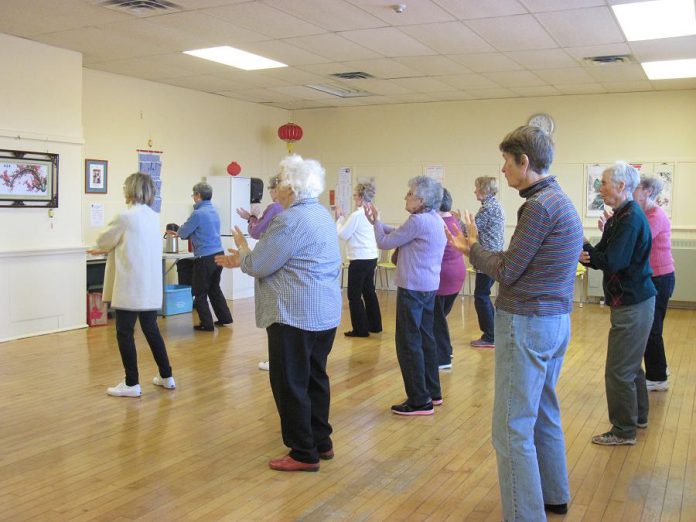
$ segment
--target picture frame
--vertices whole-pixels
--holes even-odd
[[[58,184],[59,154],[26,151],[8,150],[1,149],[0,154],[0,207],[17,208],[29,208],[36,207],[58,208]]]
[[[85,159],[85,193],[102,194],[106,194],[108,190],[108,161],[104,160],[90,159]]]

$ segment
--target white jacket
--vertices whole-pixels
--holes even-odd
[[[157,310],[161,308],[163,295],[162,254],[162,238],[160,232],[159,215],[146,205],[139,204],[132,206],[114,218],[97,240],[98,249],[109,250],[105,272],[103,300],[110,301],[112,308],[135,311]]]

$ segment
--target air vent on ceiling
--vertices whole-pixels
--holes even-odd
[[[335,73],[330,75],[340,79],[348,80],[363,79],[370,79],[374,77],[368,73],[364,72],[357,71],[353,72],[349,72]]]
[[[636,63],[631,55],[607,55],[605,56],[586,57],[581,60],[587,64],[597,65],[618,64]]]
[[[350,98],[357,97],[372,96],[372,93],[362,90],[329,84],[307,84],[306,87],[325,93],[343,98]]]
[[[99,0],[97,4],[107,8],[128,13],[135,16],[147,16],[155,14],[161,14],[175,12],[182,10],[181,6],[166,0]]]

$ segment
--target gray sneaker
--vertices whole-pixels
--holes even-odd
[[[603,434],[594,436],[592,438],[592,443],[600,445],[610,446],[625,445],[636,445],[636,438],[622,438],[617,436],[610,432],[608,432]]]

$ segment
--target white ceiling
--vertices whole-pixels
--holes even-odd
[[[649,81],[638,63],[642,61],[696,57],[696,36],[627,43],[610,7],[628,0],[401,0],[408,8],[400,15],[393,10],[393,0],[170,0],[180,9],[141,16],[104,7],[100,0],[0,0],[0,32],[83,53],[85,67],[164,83],[286,109],[518,97],[696,88],[696,79]],[[227,44],[286,63],[290,67],[260,71],[242,71],[186,55],[181,51]],[[364,90],[374,95],[355,98],[340,98],[305,87],[318,82]],[[581,58],[616,54],[632,54],[636,63],[616,65],[587,65]],[[374,79],[341,81],[330,74],[355,71],[368,72]]]

